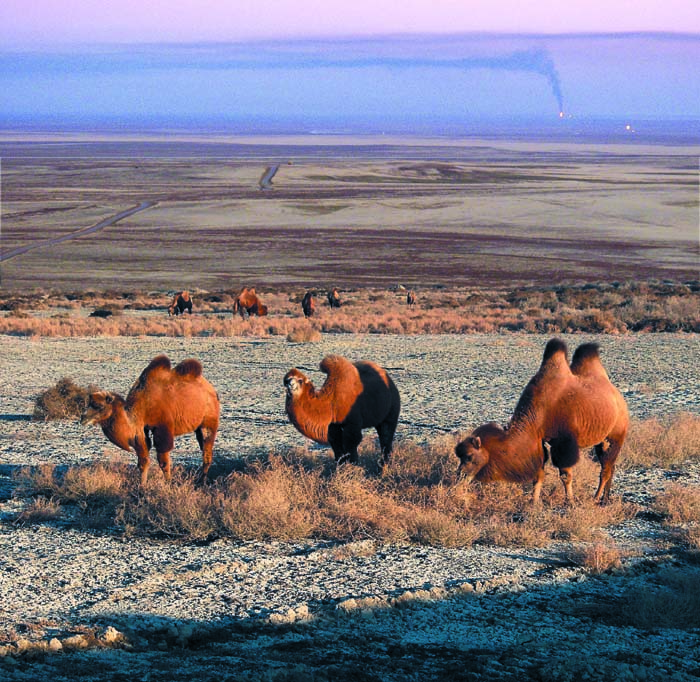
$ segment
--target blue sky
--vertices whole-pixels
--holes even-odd
[[[700,36],[638,35],[610,36],[468,36],[420,36],[342,40],[300,40],[225,44],[109,46],[52,51],[0,53],[4,85],[0,97],[0,116],[5,123],[30,119],[59,120],[123,120],[240,122],[247,120],[286,121],[333,122],[339,128],[352,121],[424,123],[468,121],[474,119],[557,119],[561,107],[568,119],[616,118],[633,120],[700,119],[700,86],[697,67],[700,62]]]
[[[109,3],[84,0],[5,0],[0,6],[0,126],[28,121],[72,123],[121,122],[251,124],[298,122],[304,127],[344,128],[361,121],[374,127],[453,124],[475,120],[556,121],[563,107],[566,122],[605,117],[635,123],[647,120],[700,120],[700,13],[695,0],[635,0],[524,3],[519,0],[381,0],[356,2],[271,0],[267,3],[249,0],[115,0]]]

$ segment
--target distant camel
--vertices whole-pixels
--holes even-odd
[[[220,404],[215,388],[202,376],[202,364],[196,359],[185,360],[171,369],[170,360],[164,355],[159,355],[145,368],[129,392],[125,401],[119,394],[103,391],[91,391],[80,421],[84,424],[99,424],[109,440],[123,450],[136,452],[142,485],[147,481],[152,434],[160,467],[166,480],[170,480],[171,474],[170,454],[174,445],[174,437],[194,431],[203,457],[202,475],[206,476],[212,462],[213,447],[219,423]]]
[[[315,311],[315,303],[312,292],[308,291],[304,296],[301,303],[302,309],[305,317],[312,317]]]
[[[321,444],[330,444],[337,462],[358,462],[357,449],[362,439],[362,429],[376,427],[381,447],[383,465],[388,464],[400,410],[400,398],[398,390],[385,370],[371,362],[361,361],[353,363],[341,356],[329,355],[322,360],[319,367],[327,376],[323,386],[317,390],[306,376],[294,367],[283,377],[286,390],[286,412],[293,425],[305,436]]]
[[[594,446],[601,468],[599,485],[594,497],[597,502],[608,502],[615,464],[627,434],[629,415],[624,398],[611,382],[600,360],[598,344],[586,343],[578,347],[569,367],[566,344],[558,338],[547,343],[540,369],[525,387],[506,430],[494,422],[481,426],[456,446],[455,452],[460,461],[459,473],[468,479],[486,482],[502,480],[515,482],[534,481],[533,502],[538,503],[545,475],[544,467],[547,457],[545,443],[549,444],[551,461],[559,469],[567,503],[573,502],[572,469],[579,460],[581,448]]]
[[[190,314],[192,313],[192,301],[188,291],[182,291],[175,294],[171,303],[168,309],[168,313],[170,316],[175,315],[184,314],[185,310]]]
[[[416,302],[416,298],[415,293],[413,290],[409,290],[406,297],[406,301],[408,306],[414,306]]]
[[[268,308],[261,302],[256,293],[254,288],[244,287],[235,299],[233,306],[233,313],[238,312],[242,318],[253,315],[264,316],[268,314]]]
[[[338,288],[334,288],[328,292],[327,297],[328,302],[331,308],[340,308],[341,304],[339,293],[337,289]]]

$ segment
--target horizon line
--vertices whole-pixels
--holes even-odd
[[[165,40],[161,41],[145,40],[115,41],[60,41],[40,43],[18,42],[13,45],[6,44],[0,49],[0,53],[20,50],[30,52],[39,52],[48,49],[83,48],[118,47],[136,46],[149,47],[181,47],[280,44],[378,42],[385,40],[408,40],[417,38],[430,39],[489,38],[526,38],[539,40],[554,39],[590,39],[611,38],[616,39],[645,38],[662,38],[674,40],[700,40],[700,32],[659,30],[638,30],[618,31],[542,32],[491,31],[427,32],[404,32],[313,35],[301,36],[274,36],[227,39],[181,40]]]

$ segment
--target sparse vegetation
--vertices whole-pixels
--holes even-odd
[[[314,330],[324,333],[368,333],[419,334],[519,332],[524,333],[565,333],[578,332],[619,334],[633,332],[700,332],[700,281],[670,282],[651,281],[539,287],[523,287],[513,290],[477,290],[437,287],[417,288],[417,303],[408,308],[403,291],[366,289],[342,291],[343,307],[332,311],[325,303],[317,305],[313,327],[303,316],[299,303],[301,294],[297,291],[261,291],[269,310],[269,317],[243,320],[231,313],[236,291],[193,292],[195,311],[192,316],[169,318],[166,311],[171,299],[167,293],[89,292],[74,294],[41,291],[9,295],[0,304],[0,333],[33,336],[168,336],[172,337],[281,335],[290,339],[313,340]],[[116,313],[106,318],[88,317],[94,309],[110,310]]]
[[[700,487],[683,485],[679,483],[672,483],[665,487],[665,491],[654,500],[654,509],[665,517],[667,526],[676,531],[681,541],[694,551],[700,551]]]
[[[651,418],[643,421],[637,420],[633,421],[625,444],[624,453],[620,460],[620,467],[627,468],[634,466],[650,467],[655,466],[667,467],[679,464],[692,457],[700,457],[700,416],[688,413],[680,413],[663,418]]]
[[[604,527],[635,515],[637,508],[618,499],[603,507],[593,504],[592,495],[598,474],[593,461],[582,462],[576,505],[566,511],[556,473],[551,469],[541,507],[532,507],[528,489],[512,484],[467,487],[455,479],[456,462],[452,462],[454,439],[443,437],[423,446],[411,441],[397,443],[388,476],[378,476],[377,456],[368,445],[361,454],[359,466],[345,465],[338,470],[328,458],[313,457],[305,450],[289,450],[248,462],[241,471],[222,472],[207,485],[197,485],[195,474],[176,467],[171,485],[157,477],[140,487],[134,467],[118,462],[71,467],[61,474],[52,467],[27,468],[18,476],[16,495],[54,500],[79,525],[118,529],[128,535],[178,538],[193,541],[221,536],[241,540],[299,540],[309,538],[339,542],[376,541],[400,541],[447,547],[469,546],[474,543],[504,545],[543,546],[556,539],[605,542]]]
[[[58,381],[56,385],[46,390],[37,396],[33,413],[33,419],[46,421],[64,419],[78,419],[87,403],[88,395],[88,390],[75,384],[71,378],[65,377]]]

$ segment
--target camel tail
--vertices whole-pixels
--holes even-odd
[[[566,358],[568,351],[566,343],[562,340],[558,338],[552,338],[547,344],[544,351],[542,362],[543,365],[557,353],[562,352]]]
[[[195,359],[186,359],[175,366],[174,370],[176,374],[184,377],[197,378],[201,376],[203,371],[201,363]]]

